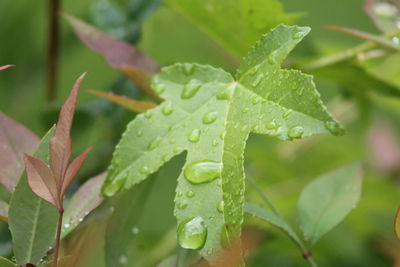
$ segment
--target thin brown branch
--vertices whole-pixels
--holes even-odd
[[[47,84],[47,98],[50,102],[52,100],[56,97],[57,69],[58,61],[59,39],[59,22],[60,0],[49,0],[49,28],[48,49]]]

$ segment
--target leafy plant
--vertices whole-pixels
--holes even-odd
[[[283,140],[291,140],[322,133],[343,134],[343,129],[328,113],[322,103],[310,77],[297,71],[280,70],[280,65],[285,57],[308,32],[308,28],[280,26],[263,37],[248,54],[237,71],[236,80],[228,73],[220,69],[196,64],[177,64],[165,68],[153,79],[152,88],[166,100],[162,105],[139,116],[129,124],[128,128],[116,149],[103,190],[104,194],[111,196],[123,189],[128,189],[146,178],[174,156],[187,151],[187,161],[178,180],[175,214],[178,220],[178,241],[184,248],[197,249],[205,257],[212,260],[224,246],[228,246],[238,239],[243,218],[244,186],[243,169],[242,165],[245,142],[250,132],[268,134]]]

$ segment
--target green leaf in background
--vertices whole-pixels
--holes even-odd
[[[106,173],[102,173],[86,181],[72,197],[68,204],[63,216],[63,226],[61,236],[63,238],[76,228],[83,220],[88,214],[102,203],[103,199],[100,192],[101,186],[105,179]]]
[[[18,266],[9,260],[3,257],[0,257],[0,267],[16,267]]]
[[[243,153],[246,141],[250,132],[269,135],[284,140],[291,140],[313,135],[330,133],[338,135],[343,133],[343,127],[331,117],[320,99],[311,77],[298,71],[280,69],[280,65],[294,47],[309,32],[309,28],[293,26],[279,26],[264,36],[253,48],[243,62],[236,75],[236,81],[228,72],[208,66],[193,64],[177,64],[165,68],[153,80],[152,88],[167,100],[161,105],[138,116],[129,125],[114,153],[112,162],[103,189],[104,195],[111,196],[123,189],[128,189],[144,180],[174,156],[187,151],[186,162],[178,179],[175,202],[175,214],[178,220],[178,239],[182,247],[200,250],[201,255],[212,261],[219,251],[239,238],[243,219],[244,185],[243,162]]]
[[[281,3],[277,0],[237,0],[231,1],[209,0],[195,0],[191,1],[181,0],[165,0],[166,3],[186,16],[218,42],[237,56],[244,56],[246,52],[260,38],[262,34],[280,24],[292,24],[300,16],[297,14],[285,14]]]
[[[362,176],[360,163],[353,163],[340,168],[329,173],[323,175],[314,180],[303,189],[298,202],[298,209],[300,225],[306,239],[313,245],[325,234],[338,224],[349,214],[351,210],[355,208],[361,196],[363,176]]]
[[[268,210],[263,207],[250,203],[246,202],[248,203],[245,203],[245,209],[246,213],[250,214],[267,222],[282,230],[288,234],[291,239],[293,239],[302,249],[302,244],[301,240],[297,234],[292,228],[284,219],[273,212],[269,210]]]
[[[21,178],[11,198],[9,210],[9,227],[12,234],[13,245],[13,249],[16,260],[19,265],[29,263],[38,264],[39,262],[53,244],[55,239],[58,211],[51,205],[34,194],[27,183],[26,173]],[[49,160],[49,142],[55,131],[54,126],[43,138],[34,156],[46,162]]]

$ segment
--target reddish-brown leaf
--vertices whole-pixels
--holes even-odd
[[[28,183],[33,192],[38,196],[46,201],[50,203],[57,208],[59,208],[58,194],[56,182],[53,174],[51,170],[46,163],[41,160],[25,154],[24,157]]]
[[[82,153],[73,160],[69,165],[65,175],[65,179],[63,180],[61,192],[61,199],[62,199],[65,193],[65,192],[75,176],[78,171],[85,160],[87,156],[87,155],[91,150],[91,148],[88,148]]]
[[[56,127],[55,135],[50,142],[50,157],[53,171],[58,187],[61,192],[62,180],[67,169],[71,153],[72,146],[72,142],[70,133],[79,91],[80,85],[82,81],[86,74],[87,73],[83,73],[78,79],[75,83],[73,87],[69,96],[63,105],[59,114],[59,118]]]
[[[86,91],[90,93],[99,96],[112,102],[129,110],[140,113],[152,108],[154,108],[156,105],[152,103],[148,102],[138,101],[137,100],[128,98],[128,97],[116,95],[110,92],[105,92],[92,90],[88,90]]]
[[[8,191],[13,192],[14,188],[18,182],[21,175],[24,169],[23,157],[23,153],[33,153],[39,143],[40,139],[27,128],[15,121],[11,119],[1,112],[0,113],[0,182]]]
[[[5,202],[2,200],[0,200],[0,221],[7,222],[8,222],[8,211],[9,205]]]
[[[103,56],[111,66],[121,71],[147,94],[153,99],[160,102],[160,98],[150,89],[150,79],[153,74],[159,71],[159,66],[152,60],[137,48],[116,39],[102,32],[83,21],[71,16],[66,16],[64,17],[68,20],[77,36],[90,48]]]
[[[15,65],[3,65],[5,66],[0,66],[0,71],[3,70],[7,69],[8,68],[15,67]]]

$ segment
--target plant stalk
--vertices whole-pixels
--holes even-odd
[[[59,209],[59,215],[58,220],[56,237],[55,250],[54,254],[52,267],[57,267],[58,263],[59,252],[60,248],[60,242],[62,226],[62,220],[64,211],[62,207],[60,211]]]
[[[60,0],[50,0],[49,11],[49,26],[48,49],[48,54],[47,59],[48,57],[47,76],[47,100],[52,101],[56,96],[57,69],[58,65],[59,36],[59,20]]]

